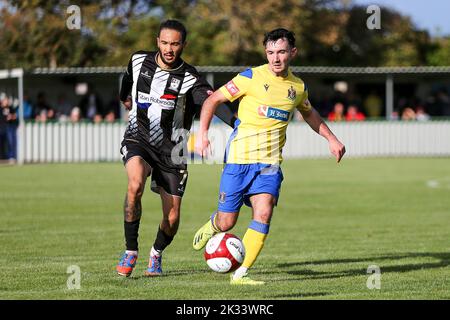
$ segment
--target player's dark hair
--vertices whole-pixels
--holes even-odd
[[[181,33],[183,44],[186,40],[187,36],[187,31],[184,25],[180,22],[176,20],[170,20],[170,19],[161,23],[159,28],[158,37],[160,36],[161,30],[166,29],[170,29],[175,30]]]
[[[277,41],[278,40],[284,38],[287,40],[291,48],[295,47],[295,34],[292,32],[286,29],[282,28],[278,28],[266,33],[265,34],[263,42],[264,47],[266,47],[267,42]]]

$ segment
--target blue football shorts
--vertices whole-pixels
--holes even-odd
[[[273,195],[278,200],[281,184],[283,180],[283,176],[282,171],[279,165],[275,165],[256,163],[254,164],[226,164],[223,170],[220,185],[218,210],[224,212],[239,212],[244,202],[247,206],[251,207],[249,197],[256,194],[267,193]]]

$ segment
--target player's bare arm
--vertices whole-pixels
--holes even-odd
[[[210,144],[208,137],[208,132],[211,121],[216,110],[219,105],[228,101],[228,99],[217,89],[212,95],[207,98],[203,104],[200,117],[200,121],[199,130],[197,134],[197,139],[195,145],[195,149],[198,154],[202,156],[207,156],[207,152]]]
[[[122,103],[126,110],[131,110],[132,106],[132,99],[130,95],[125,101],[122,101]]]
[[[128,66],[126,71],[123,76],[122,79],[121,87],[119,95],[120,96],[120,100],[125,108],[127,109],[125,110],[131,110],[132,108],[132,103],[131,90],[134,82],[132,76],[131,77],[132,71],[132,58],[131,58]]]
[[[329,148],[331,153],[335,156],[338,164],[346,152],[345,147],[337,138],[333,133],[314,108],[310,108],[312,109],[308,111],[301,111],[302,115],[304,119],[312,129],[325,138],[329,143]]]

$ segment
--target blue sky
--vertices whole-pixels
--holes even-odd
[[[353,3],[364,5],[376,4],[383,6],[390,7],[405,15],[410,16],[415,25],[421,29],[426,29],[433,35],[450,35],[450,0],[353,0]],[[381,13],[381,22],[382,20],[382,11]]]

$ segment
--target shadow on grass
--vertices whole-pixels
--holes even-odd
[[[143,274],[133,276],[128,278],[129,279],[133,280],[137,280],[145,278],[157,278],[155,279],[162,278],[178,276],[188,276],[196,274],[202,274],[211,273],[211,271],[209,270],[203,270],[187,269],[185,270],[176,270],[165,272],[164,271],[163,275],[157,276],[147,276]]]
[[[294,298],[298,299],[299,298],[318,297],[324,297],[331,294],[332,293],[320,292],[314,292],[308,293],[303,292],[299,292],[297,293],[288,294],[274,295],[270,296],[270,298],[281,299]]]
[[[426,270],[442,268],[450,266],[450,253],[445,252],[443,253],[417,253],[385,254],[387,255],[344,259],[331,259],[311,261],[281,263],[277,264],[277,271],[272,270],[268,271],[260,271],[259,274],[269,274],[273,275],[274,273],[291,275],[286,278],[272,279],[271,282],[284,282],[310,280],[331,279],[347,277],[364,276],[368,276],[367,269],[369,265],[377,265],[380,267],[382,274],[391,273],[402,273],[419,270]],[[310,267],[343,264],[362,263],[367,262],[367,267],[360,268],[338,271],[319,271],[311,270]],[[297,293],[271,295],[267,298],[286,299],[293,298],[295,299],[313,297],[325,297],[331,293],[319,292],[305,293],[299,292]],[[413,259],[415,258],[430,258],[439,260],[435,262],[419,263],[411,263],[396,265],[382,265],[385,264],[397,263],[403,259]]]
[[[293,270],[289,270],[283,271],[283,269],[287,269],[306,266],[313,266],[322,265],[345,264],[367,262],[378,265],[381,269],[381,273],[401,273],[419,270],[435,269],[450,266],[450,253],[444,252],[446,253],[416,253],[394,254],[361,258],[339,259],[332,259],[312,261],[285,263],[279,263],[276,268],[280,268],[282,273],[286,273],[290,275],[303,276],[296,280],[313,279],[329,279],[354,276],[365,275],[367,274],[367,268],[360,268],[341,271],[331,272],[315,271],[307,269]],[[382,266],[380,261],[391,261],[396,262],[402,259],[410,259],[412,258],[432,258],[438,260],[437,262],[405,264],[390,266]],[[280,279],[279,281],[284,281]]]

